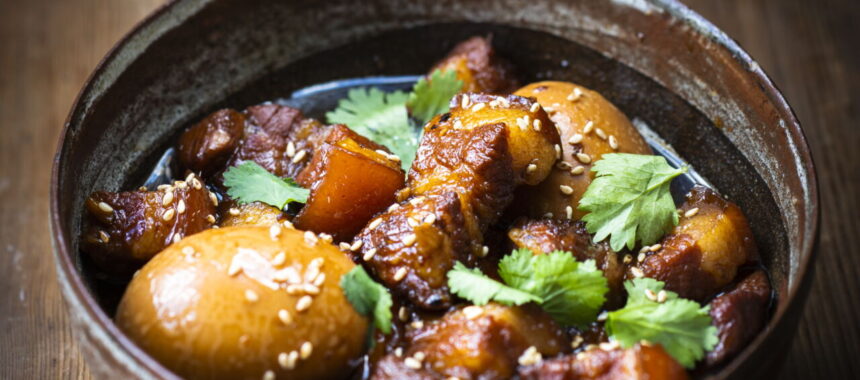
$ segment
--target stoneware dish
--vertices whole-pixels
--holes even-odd
[[[341,78],[420,74],[459,40],[476,34],[491,35],[499,53],[515,63],[524,82],[547,78],[574,81],[599,91],[632,118],[650,126],[723,194],[740,205],[749,218],[777,294],[768,327],[738,356],[720,369],[695,375],[704,378],[755,378],[774,375],[791,343],[808,289],[818,233],[819,209],[815,171],[802,131],[788,104],[763,71],[733,40],[697,14],[672,0],[468,0],[329,0],[183,0],[168,3],[140,24],[111,51],[94,72],[71,109],[56,155],[51,182],[51,222],[58,277],[80,345],[87,357],[91,372],[99,378],[169,378],[176,377],[129,341],[111,321],[120,285],[106,283],[92,272],[78,248],[84,198],[92,191],[134,188],[183,127],[223,105],[237,108],[289,95],[296,89]]]

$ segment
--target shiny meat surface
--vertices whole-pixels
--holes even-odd
[[[178,149],[180,162],[187,168],[195,172],[210,175],[222,169],[224,165],[238,145],[243,135],[246,124],[246,115],[231,109],[222,109],[211,114],[184,132],[179,139]]]
[[[628,349],[614,348],[606,350],[598,348],[594,348],[574,355],[567,355],[544,361],[536,365],[521,367],[519,371],[520,379],[525,380],[672,380],[688,378],[686,371],[658,345],[643,345],[639,344]]]
[[[614,253],[606,242],[593,243],[593,236],[588,233],[583,222],[543,218],[545,219],[523,219],[515,223],[509,231],[507,235],[517,248],[526,248],[537,254],[547,253],[557,250],[572,252],[578,261],[593,259],[608,281],[611,292],[607,295],[608,303],[606,307],[610,308],[622,306],[625,298],[623,284],[626,266],[623,262],[624,253]]]
[[[460,379],[501,379],[513,376],[520,361],[529,362],[539,355],[550,356],[569,351],[568,337],[548,316],[537,308],[523,307],[509,307],[491,303],[484,306],[470,306],[453,310],[440,319],[408,332],[407,339],[409,343],[400,356],[395,353],[389,353],[376,364],[371,379],[411,379],[456,377]],[[528,353],[531,346],[534,353]]]
[[[457,78],[464,82],[462,92],[483,92],[501,94],[511,93],[519,86],[514,74],[513,66],[506,60],[498,56],[492,46],[490,38],[476,36],[462,42],[455,46],[447,56],[436,64],[430,71],[432,73],[435,69],[446,70],[456,70]]]
[[[115,193],[111,192],[94,192],[85,202],[88,218],[87,228],[82,240],[82,250],[89,254],[97,265],[110,274],[123,275],[134,271],[167,246],[185,237],[209,228],[214,224],[216,211],[211,194],[199,179],[191,175],[184,181],[176,181],[171,185],[163,185],[156,191],[141,190]]]
[[[739,353],[758,333],[764,326],[771,297],[771,289],[769,281],[764,271],[758,270],[746,277],[732,289],[716,297],[710,304],[710,314],[713,319],[713,323],[718,329],[719,342],[715,348],[707,354],[705,360],[708,365],[717,364]]]
[[[702,301],[706,301],[735,278],[739,266],[757,260],[758,256],[754,240],[746,218],[738,206],[722,198],[710,189],[700,186],[693,189],[680,209],[681,218],[678,226],[672,229],[661,241],[660,249],[653,253],[649,253],[639,266],[645,276],[666,282],[666,289],[676,292],[682,297]],[[632,273],[628,272],[628,277],[632,277]]]

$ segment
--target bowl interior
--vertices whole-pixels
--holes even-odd
[[[84,198],[95,189],[122,190],[136,187],[184,127],[220,107],[238,108],[284,97],[303,87],[336,79],[383,75],[412,75],[422,73],[457,42],[474,35],[490,35],[499,54],[514,62],[524,83],[547,79],[572,81],[599,91],[630,117],[654,129],[725,196],[739,205],[749,217],[764,264],[769,270],[777,295],[775,313],[779,316],[799,282],[813,236],[805,236],[814,217],[814,193],[803,187],[809,185],[811,162],[790,146],[806,148],[801,136],[791,135],[796,121],[765,77],[757,77],[734,52],[681,21],[686,11],[674,5],[603,5],[591,7],[577,1],[563,7],[547,1],[508,2],[524,10],[542,6],[562,7],[563,22],[558,22],[559,11],[539,24],[528,15],[517,18],[500,11],[488,11],[488,17],[474,15],[482,1],[449,4],[462,12],[454,18],[435,8],[430,1],[419,1],[415,9],[394,1],[372,1],[359,11],[345,2],[294,4],[264,0],[255,8],[233,1],[184,1],[167,7],[126,40],[95,74],[74,108],[56,162],[52,206],[59,258],[75,265],[65,275],[80,292],[70,295],[100,306],[90,318],[126,349],[129,345],[109,322],[124,285],[102,279],[77,249]],[[724,371],[705,374],[723,376],[737,369],[737,362]],[[707,78],[698,72],[716,66]]]

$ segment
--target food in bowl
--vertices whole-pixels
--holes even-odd
[[[625,115],[598,93],[573,83],[546,81],[519,86],[513,65],[495,53],[489,38],[474,37],[455,47],[408,93],[355,88],[323,122],[305,116],[300,109],[277,103],[217,111],[185,130],[175,146],[185,176],[126,192],[94,192],[88,199],[82,248],[107,276],[121,279],[131,276],[116,315],[116,324],[140,347],[180,376],[191,378],[530,378],[687,378],[691,371],[720,365],[739,352],[765,325],[772,292],[746,218],[740,208],[706,186],[694,186],[676,206],[669,185],[686,171],[655,155]]]

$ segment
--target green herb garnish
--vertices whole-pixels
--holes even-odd
[[[392,299],[387,289],[382,285],[374,281],[361,266],[357,266],[348,273],[343,276],[341,280],[340,285],[347,299],[352,305],[355,310],[360,314],[373,319],[374,326],[386,334],[390,333],[391,329],[391,313]]]
[[[653,244],[659,239],[673,226],[678,224],[678,217],[673,199],[670,193],[670,184],[672,179],[687,171],[686,167],[676,169],[670,166],[662,156],[613,153],[604,155],[601,160],[597,161],[591,170],[597,173],[596,178],[590,184],[579,203],[578,209],[589,213],[582,218],[589,233],[595,234],[594,241],[599,242],[611,235],[610,246],[615,251],[620,251],[625,247],[633,249],[637,241],[644,245]]]
[[[431,74],[429,80],[426,78],[421,78],[415,85],[407,103],[412,115],[421,125],[425,124],[435,116],[443,113],[448,112],[450,100],[460,91],[463,86],[463,82],[457,79],[456,70],[434,70]]]
[[[623,347],[628,348],[643,340],[661,344],[664,349],[681,364],[688,368],[694,368],[695,362],[703,357],[706,351],[713,349],[719,341],[716,327],[712,326],[708,306],[702,307],[694,301],[679,298],[676,293],[663,290],[665,283],[649,278],[640,278],[625,282],[628,297],[627,304],[621,309],[608,313],[605,326],[607,333]]]
[[[283,209],[291,202],[305,203],[309,195],[309,190],[300,187],[291,179],[283,179],[274,175],[253,161],[246,161],[239,165],[229,168],[223,175],[228,195],[242,203],[248,203],[258,201]]]

